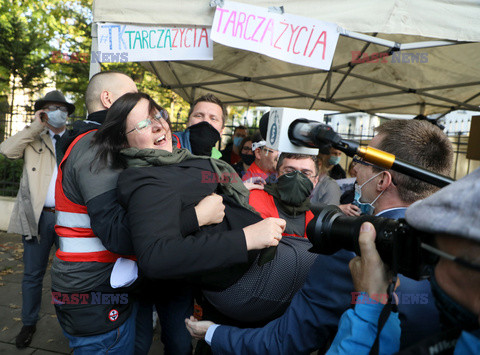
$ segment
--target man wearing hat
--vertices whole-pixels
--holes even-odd
[[[36,330],[36,324],[41,304],[42,283],[48,262],[49,253],[53,243],[58,243],[58,238],[54,230],[55,220],[55,183],[57,175],[57,165],[61,158],[56,152],[59,148],[61,137],[65,132],[66,118],[75,111],[75,106],[67,101],[61,92],[54,90],[35,102],[35,115],[32,124],[0,144],[0,153],[10,159],[24,159],[23,171],[20,186],[7,232],[21,234],[24,248],[24,275],[22,283],[22,318],[23,326],[16,339],[16,346],[21,349],[29,345]]]
[[[420,342],[405,350],[405,353],[414,354],[435,353],[480,354],[480,221],[479,214],[480,168],[472,173],[425,199],[412,204],[406,211],[406,220],[409,225],[420,231],[434,235],[434,240],[421,247],[438,258],[431,268],[430,284],[440,314],[441,332],[430,337],[424,338]],[[356,352],[367,353],[374,342],[377,331],[377,321],[384,305],[367,298],[362,304],[357,304],[354,310],[348,310],[342,318],[337,335],[330,351],[334,353],[340,350],[347,351],[354,348]],[[386,292],[389,277],[375,246],[375,228],[369,223],[363,223],[359,238],[362,257],[357,257],[351,261],[350,268],[357,291],[367,293],[369,297]],[[400,321],[397,312],[392,312],[382,329],[379,339],[379,349],[381,353],[397,353],[400,341]],[[348,331],[354,328],[355,332]]]

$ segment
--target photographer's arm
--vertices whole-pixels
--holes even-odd
[[[386,292],[389,282],[385,266],[380,258],[375,246],[375,230],[372,224],[365,222],[361,228],[359,238],[361,257],[356,257],[349,262],[355,289],[360,293],[356,299],[355,310],[351,309],[345,312],[340,321],[338,332],[328,352],[330,354],[335,354],[341,352],[353,352],[363,354],[368,354],[376,338],[378,320],[384,306],[387,301]],[[381,332],[379,342],[379,354],[390,354],[398,351],[400,344],[400,321],[396,312],[392,312],[384,326]]]

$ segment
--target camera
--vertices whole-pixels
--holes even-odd
[[[421,247],[422,243],[430,244],[433,240],[433,235],[414,229],[403,219],[396,220],[387,218],[368,215],[357,217],[346,216],[337,206],[329,205],[321,209],[307,226],[307,235],[313,246],[310,251],[321,254],[330,255],[342,249],[352,251],[360,256],[360,250],[358,238],[361,225],[365,222],[369,222],[374,225],[376,232],[375,244],[378,252],[383,262],[392,269],[405,276],[419,281],[429,276],[429,265],[435,264],[438,258],[425,250]]]

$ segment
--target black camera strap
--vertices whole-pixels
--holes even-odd
[[[392,271],[393,273],[392,280],[387,289],[388,298],[387,302],[384,306],[380,314],[378,322],[377,333],[375,340],[370,351],[370,355],[379,355],[379,341],[381,332],[389,317],[391,312],[398,312],[398,308],[396,304],[393,299],[393,295],[397,281],[398,277],[398,257],[399,251],[398,246],[397,233],[394,233],[393,247],[392,254]]]

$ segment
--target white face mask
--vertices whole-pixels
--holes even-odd
[[[48,118],[48,124],[55,128],[60,128],[64,126],[65,126],[68,115],[67,112],[65,112],[58,110],[54,110],[56,111],[49,111],[47,112]]]
[[[361,190],[364,185],[365,187],[365,185],[376,177],[383,173],[383,171],[373,176],[362,184],[363,185],[357,185],[359,184],[355,183],[355,195],[354,200],[352,203],[360,208],[361,212],[362,215],[366,214],[367,215],[373,215],[375,208],[373,205],[384,192],[385,190],[380,193],[373,201],[368,203],[368,202],[364,203],[360,201],[362,194]]]

